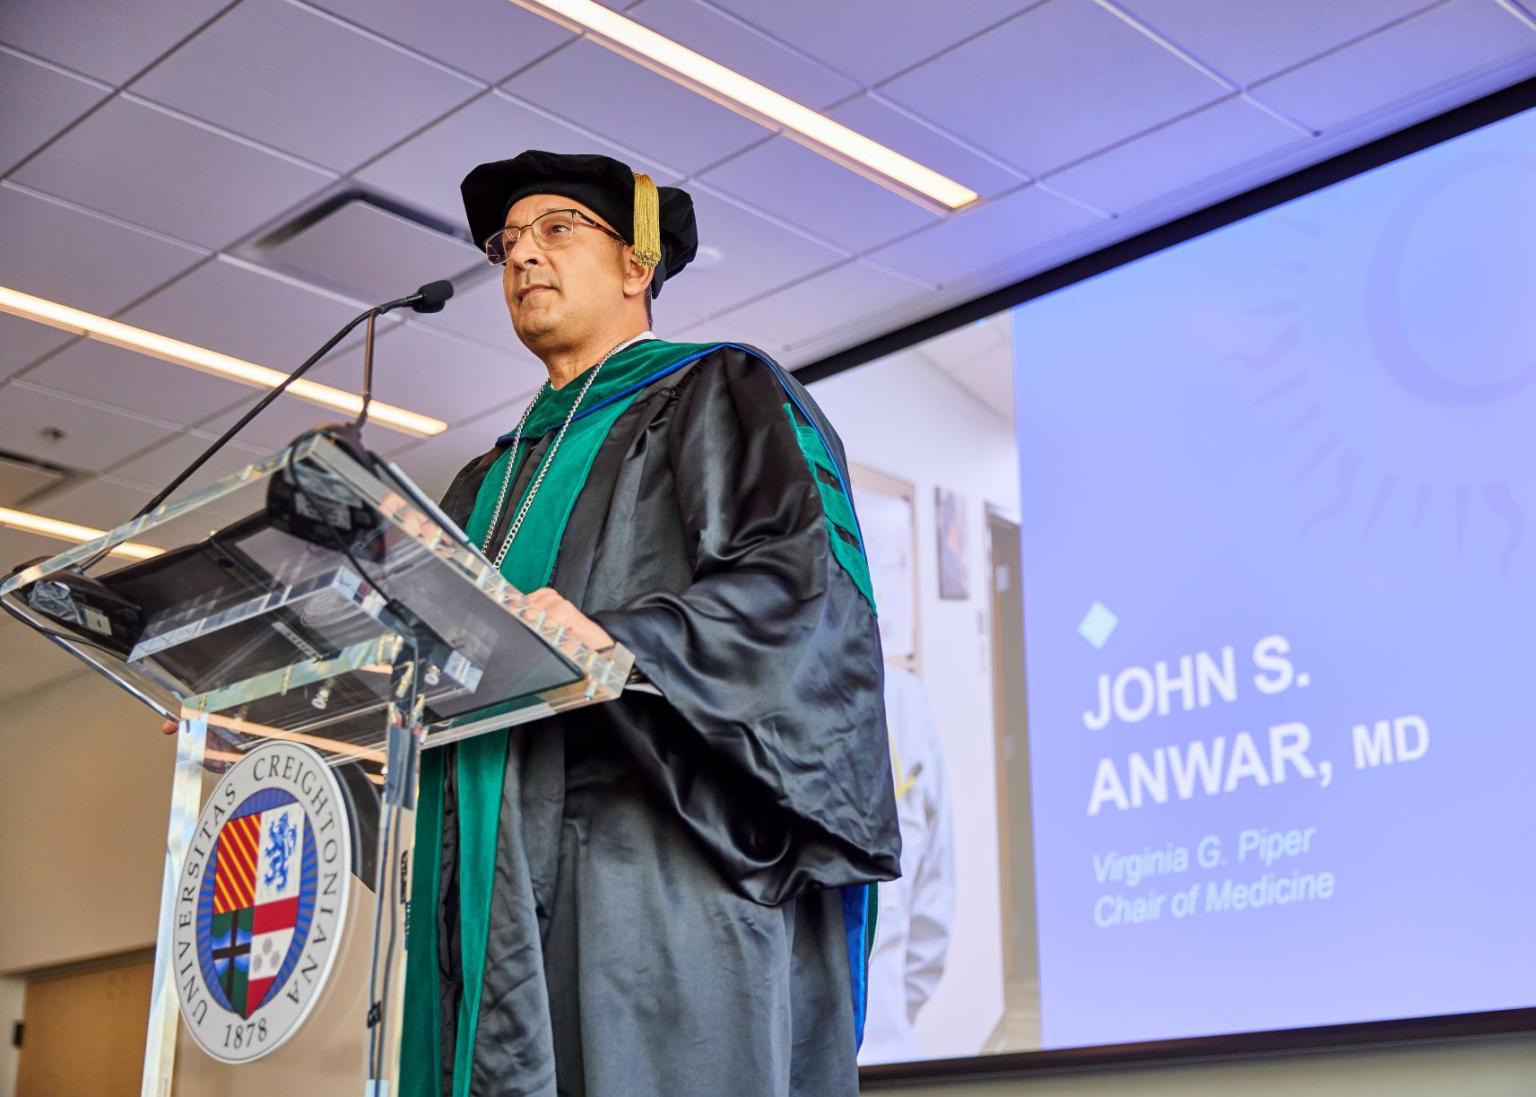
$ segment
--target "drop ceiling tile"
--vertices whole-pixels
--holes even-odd
[[[1377,109],[1424,94],[1447,82],[1536,50],[1536,33],[1492,0],[1455,0],[1254,87],[1255,96],[1323,132]]]
[[[1288,0],[1284,4],[1248,3],[1235,7],[1230,0],[1120,0],[1120,5],[1151,28],[1243,87],[1429,6],[1439,0],[1350,0],[1349,4],[1330,0]]]
[[[491,449],[499,435],[515,427],[524,406],[534,393],[532,389],[517,395],[508,406],[461,425],[434,438],[399,447],[391,452],[390,459],[401,467],[411,479],[433,499],[440,499],[455,476],[469,461]]]
[[[0,506],[13,507],[30,505],[30,501],[73,480],[68,473],[20,458],[12,458],[0,451]]]
[[[0,174],[6,171],[110,93],[96,85],[12,53],[0,51],[0,102],[26,105],[26,109],[9,109],[0,114]]]
[[[590,152],[612,155],[664,183],[674,181],[677,175],[653,162],[636,157],[611,144],[578,131],[548,115],[494,92],[474,100],[358,172],[355,177],[366,185],[382,191],[458,225],[463,223],[464,211],[459,189],[463,177],[479,163],[512,157],[531,147],[559,153]]]
[[[165,439],[152,448],[141,452],[111,468],[111,478],[145,485],[153,495],[203,453],[217,438],[216,434],[188,431]],[[208,486],[269,455],[271,451],[235,440],[214,454],[173,497],[177,499]]]
[[[162,548],[172,549],[200,542],[219,529],[245,515],[226,515],[210,510],[200,509],[163,523],[146,532],[146,541]]]
[[[109,530],[130,520],[153,496],[154,491],[111,479],[95,478],[82,484],[52,493],[40,500],[30,509],[49,517]],[[157,544],[151,535],[144,539]]]
[[[254,269],[242,263],[218,257],[126,312],[121,318],[127,323],[286,372],[296,367],[363,308]]]
[[[1082,207],[1032,186],[982,207],[957,214],[948,221],[873,253],[870,258],[883,265],[929,283],[948,284],[987,270],[1066,234],[1106,222]]]
[[[251,390],[242,385],[93,340],[82,340],[27,373],[25,381],[69,395],[81,396],[127,410],[188,426],[225,408]]]
[[[55,0],[7,0],[0,4],[0,41],[115,85],[122,84],[211,17],[229,0],[92,0],[89,9]]]
[[[973,152],[929,125],[914,120],[892,106],[866,93],[827,112],[831,118],[988,197],[1013,188],[1025,180],[1024,176],[1008,170]]]
[[[966,0],[962,3],[906,3],[894,6],[889,0],[781,0],[769,4],[758,0],[714,0],[720,6],[862,83],[872,85],[1028,7],[1031,0]]]
[[[908,281],[853,260],[719,317],[720,326],[728,330],[733,324],[774,333],[777,342],[793,347],[832,333],[855,319],[862,320],[878,316],[887,317],[892,330],[933,311],[923,306],[924,289]],[[914,306],[910,314],[903,312],[904,306]]]
[[[654,306],[655,321],[669,330],[683,330],[708,317],[810,275],[846,258],[846,254],[778,225],[753,212],[696,186],[692,191],[699,228],[701,252],[695,263],[666,283]]]
[[[1226,95],[1227,89],[1096,4],[1067,0],[1049,0],[1008,23],[917,68],[882,87],[881,94],[1011,163],[1037,176]]]
[[[425,326],[450,332],[477,340],[509,356],[526,354],[516,336],[502,292],[500,275],[492,271],[490,276],[466,285],[459,285],[454,296],[440,313],[423,315],[416,320]]]
[[[1048,177],[1053,188],[1115,214],[1171,195],[1187,187],[1210,182],[1227,171],[1272,152],[1311,141],[1310,137],[1239,97],[1232,97],[1074,165]]]
[[[334,20],[280,0],[245,0],[137,80],[130,89],[136,94],[337,171],[350,169],[477,93],[479,85],[353,30]]]
[[[224,247],[330,182],[326,175],[171,116],[151,106],[121,98],[111,100],[20,169],[14,179],[42,191],[211,248]]]
[[[627,17],[804,105],[820,109],[860,91],[860,84],[789,49],[771,37],[705,3],[694,0],[645,0],[622,11]]]
[[[0,435],[8,451],[69,468],[99,471],[168,435],[170,427],[127,414],[108,410],[28,386],[24,381],[13,381],[4,389],[0,404]],[[57,440],[49,436],[50,431],[63,432]]]
[[[571,32],[506,0],[455,0],[451,18],[445,18],[441,7],[416,0],[311,0],[317,6],[359,24],[399,44],[492,83],[499,82],[557,46],[574,38]]]
[[[860,252],[939,220],[936,214],[785,137],[776,137],[749,150],[701,176],[702,180],[838,246]]]
[[[57,329],[7,314],[0,314],[0,378],[8,377],[31,365],[44,355],[68,344],[73,337]]]
[[[499,354],[436,332],[420,323],[408,323],[377,338],[373,365],[375,398],[456,424],[472,418],[542,384],[546,375],[541,366],[527,354]],[[361,391],[362,347],[355,342],[318,365],[313,373],[315,380],[353,391]]]
[[[0,222],[6,229],[0,236],[0,284],[89,311],[111,315],[136,298],[160,286],[203,259],[202,252],[21,191],[0,182]]]
[[[290,444],[300,435],[318,427],[350,422],[352,415],[285,394],[263,410],[238,436],[242,442],[261,451],[263,456],[276,452]],[[370,420],[364,430],[364,444],[379,452],[384,452],[415,437]],[[232,426],[252,405],[254,397],[230,408],[202,424],[199,431],[220,435]],[[359,364],[356,382],[341,387],[353,392],[361,391],[361,372]]]
[[[367,301],[381,302],[405,296],[421,284],[441,278],[449,278],[485,263],[484,255],[461,239],[438,232],[363,201],[353,201],[262,253],[262,264]]]
[[[533,66],[503,85],[508,91],[554,115],[619,143],[644,145],[646,151],[677,170],[691,174],[762,138],[769,130],[601,46],[581,40]]]
[[[741,320],[717,318],[672,333],[658,331],[662,337],[685,343],[733,342],[748,345],[764,352],[786,367],[790,365],[785,356],[789,348],[784,341],[745,327]]]
[[[235,436],[246,446],[256,449],[264,456],[277,452],[290,444],[300,435],[316,427],[340,423],[351,418],[348,414],[290,396],[284,395],[265,408]],[[253,395],[205,421],[198,432],[220,436],[254,405],[256,395],[253,391]],[[353,391],[360,391],[360,382],[345,387]]]

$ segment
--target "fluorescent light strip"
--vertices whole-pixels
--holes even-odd
[[[523,7],[577,29],[589,31],[611,47],[630,55],[660,74],[759,120],[766,120],[833,157],[872,175],[910,197],[918,196],[945,209],[959,209],[979,199],[976,192],[827,117],[617,13],[591,0],[512,0]]]
[[[0,312],[4,312],[176,364],[236,381],[257,388],[273,388],[287,376],[279,371],[2,286],[0,286]],[[446,422],[375,400],[370,405],[370,419],[418,437],[430,437],[446,430]],[[287,391],[309,402],[354,415],[362,408],[362,396],[301,378],[290,385]]]
[[[0,525],[58,540],[82,543],[94,540],[102,536],[106,531],[16,510],[0,507]],[[125,541],[111,549],[111,554],[142,560],[161,554],[164,550],[145,544]]]

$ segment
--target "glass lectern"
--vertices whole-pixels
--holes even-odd
[[[0,586],[3,608],[179,725],[142,1093],[162,1097],[183,1096],[395,1092],[418,767],[420,750],[620,695],[633,661],[622,647],[593,652],[548,624],[403,474],[338,433],[321,431],[180,502],[166,505],[91,542],[12,573]],[[196,541],[152,555],[133,546],[172,523],[184,530],[191,520],[208,532]]]

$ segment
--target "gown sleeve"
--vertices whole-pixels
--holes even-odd
[[[636,664],[665,699],[636,698],[634,702],[669,706],[686,735],[696,736],[713,772],[706,783],[672,777],[668,794],[686,824],[718,853],[744,892],[760,902],[779,903],[806,889],[888,880],[898,874],[900,847],[883,710],[881,650],[873,605],[846,563],[853,512],[844,492],[829,500],[832,480],[846,485],[847,474],[836,437],[825,438],[820,457],[836,471],[817,466],[806,446],[806,430],[831,433],[807,393],[771,364],[731,347],[701,360],[680,390],[667,429],[676,503],[689,550],[692,580],[684,589],[650,591],[593,618],[635,654]],[[720,787],[730,792],[733,803],[721,803]],[[834,552],[833,536],[845,540],[841,553]]]

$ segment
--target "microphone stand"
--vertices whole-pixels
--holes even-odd
[[[351,443],[367,463],[368,457],[360,442],[360,428],[365,423],[372,396],[372,366],[376,317],[397,308],[408,307],[419,313],[437,313],[454,294],[454,286],[447,279],[424,284],[412,295],[371,307],[355,317],[285,378],[264,395],[231,427],[138,511],[130,521],[140,518],[157,508],[236,434],[330,351],[359,324],[366,322],[364,361],[364,381],[361,408],[355,421],[335,432],[338,442]],[[85,574],[110,551],[104,549],[79,563],[55,573],[53,577],[79,592],[83,590],[95,595],[105,593],[114,611],[137,608],[111,592],[99,581]],[[7,604],[4,610],[20,619],[16,610]]]
[[[445,280],[423,285],[412,295],[369,308],[350,321],[314,353],[260,399],[233,425],[136,513],[133,518],[139,518],[155,509],[264,409],[305,373],[360,323],[366,322],[363,401],[361,410],[351,429],[357,430],[364,424],[371,399],[372,365],[375,322],[378,316],[397,308],[408,307],[421,313],[438,312],[453,293],[453,285]]]
[[[372,397],[373,354],[374,348],[374,334],[376,314],[369,314],[365,331],[363,387],[361,407],[357,417],[351,425],[351,430],[358,434],[365,423]]]
[[[304,362],[260,399],[220,437],[132,516],[135,520],[155,509],[223,447],[258,414],[273,402],[295,381],[299,379],[316,363],[360,323],[368,321],[370,338],[374,319],[381,311],[376,306],[355,317]]]

